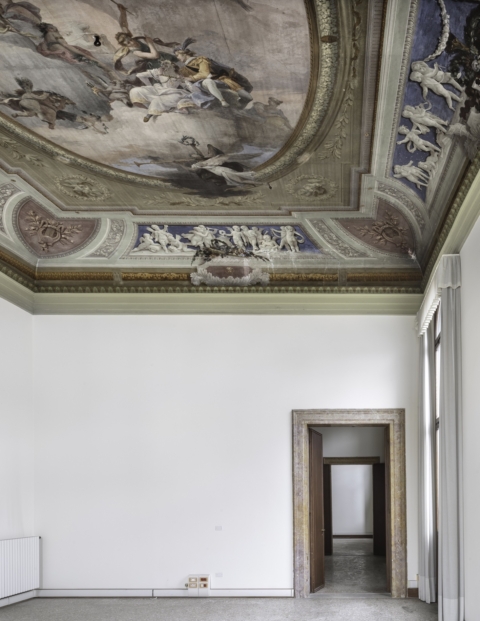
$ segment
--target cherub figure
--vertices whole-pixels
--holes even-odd
[[[415,106],[406,105],[402,114],[403,117],[411,120],[414,128],[420,130],[421,134],[427,134],[432,127],[442,132],[446,132],[447,130],[448,122],[438,117],[429,111],[431,107],[430,103],[427,104],[423,103]]]
[[[20,87],[13,96],[8,96],[0,101],[0,105],[7,105],[15,110],[12,118],[23,117],[37,117],[42,121],[48,124],[48,127],[53,130],[59,113],[67,106],[75,103],[64,96],[54,92],[33,89],[33,83],[28,78],[16,78],[16,82]]]
[[[250,244],[253,250],[254,251],[258,250],[258,241],[256,233],[252,228],[252,230],[248,228],[248,227],[244,225],[240,228],[242,229],[244,239]]]
[[[394,165],[394,177],[399,179],[404,178],[411,182],[415,184],[418,189],[428,186],[429,176],[424,172],[417,167],[413,165],[413,161],[411,161],[406,165]]]
[[[134,252],[138,252],[148,250],[151,252],[157,252],[160,250],[160,246],[156,244],[151,234],[146,233],[141,236],[139,241],[139,245],[131,251]]]
[[[147,229],[151,234],[154,241],[159,244],[165,253],[179,251],[188,251],[188,246],[181,241],[180,236],[175,236],[168,231],[168,225],[166,225],[162,228],[159,226],[154,224],[147,228]]]
[[[305,238],[301,234],[296,231],[293,226],[287,225],[288,226],[283,226],[278,230],[272,229],[272,233],[278,237],[280,237],[280,241],[279,248],[281,251],[284,248],[292,252],[300,252],[298,242],[303,243],[305,242]]]
[[[243,232],[238,225],[233,225],[233,227],[228,227],[231,231],[229,235],[231,237],[234,244],[238,249],[244,250],[247,243],[248,243],[248,239],[245,239]]]
[[[446,89],[442,84],[449,84],[461,92],[463,88],[456,81],[451,74],[440,69],[437,63],[434,64],[434,68],[429,67],[424,61],[417,61],[412,63],[411,67],[412,71],[410,75],[410,80],[417,82],[421,85],[423,97],[426,101],[429,89],[439,96],[444,97],[450,110],[454,110],[453,101],[462,102],[461,98],[454,93]]]
[[[276,252],[279,248],[276,241],[275,241],[270,234],[266,233],[262,236],[262,240],[259,245],[259,252]]]
[[[405,126],[400,126],[398,133],[405,136],[404,140],[397,141],[397,145],[406,144],[407,149],[411,154],[418,150],[424,152],[432,153],[441,151],[441,149],[430,142],[419,137],[421,133],[419,129],[410,129]]]
[[[217,233],[217,229],[213,229],[205,226],[206,225],[198,225],[192,229],[189,233],[182,235],[186,238],[190,240],[188,243],[193,246],[203,248],[210,248],[213,240],[215,239],[215,234]]]

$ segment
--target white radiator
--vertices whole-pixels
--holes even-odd
[[[39,568],[40,537],[29,537],[24,538],[5,540],[0,540],[0,599],[39,588],[40,573]]]

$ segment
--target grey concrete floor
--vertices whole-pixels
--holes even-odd
[[[378,557],[373,555],[373,539],[333,539],[333,555],[325,557],[325,587],[314,596],[321,596],[336,593],[363,594],[379,594],[386,593],[387,586],[386,579],[386,557]]]
[[[63,598],[51,599],[43,598],[31,600],[0,609],[0,621],[7,621],[276,621],[437,621],[437,607],[415,600],[393,600],[389,598],[375,597],[342,599],[332,598],[317,599],[265,598],[210,598],[206,599],[166,598],[151,599],[147,598]]]
[[[373,557],[372,540],[334,540],[334,556],[327,558],[326,588],[307,599],[273,598],[157,598],[41,598],[24,602],[0,609],[0,621],[329,621],[422,621],[437,621],[437,606],[424,604],[417,599],[392,599],[385,592],[385,560]]]

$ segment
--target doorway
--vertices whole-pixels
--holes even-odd
[[[325,538],[324,547],[325,583],[318,591],[319,595],[335,593],[378,594],[388,594],[386,554],[386,503],[387,493],[385,477],[384,446],[384,429],[380,427],[345,428],[337,427],[316,427],[311,433],[320,432],[323,438],[324,510]],[[330,457],[338,444],[344,453],[373,450],[379,454],[372,457]]]
[[[325,552],[336,547],[328,508],[324,511],[325,493],[331,485],[331,477],[325,476],[324,468],[335,464],[324,464],[322,434],[311,429],[324,427],[383,427],[385,435],[385,465],[377,470],[383,470],[385,496],[384,509],[385,537],[385,577],[386,589],[395,598],[407,597],[406,552],[405,452],[404,410],[298,410],[293,412],[294,547],[295,597],[307,597],[324,587],[326,576]],[[353,556],[363,551],[358,543],[337,543],[338,555]],[[382,485],[381,476],[377,487]],[[377,541],[383,538],[377,535]]]

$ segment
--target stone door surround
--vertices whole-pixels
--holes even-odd
[[[320,426],[379,426],[386,427],[390,446],[391,534],[391,555],[391,598],[407,598],[407,562],[405,444],[405,413],[403,409],[350,410],[296,410],[292,411],[293,435],[293,477],[294,541],[294,581],[295,597],[300,598],[308,597],[310,592],[309,535],[309,443],[308,428]]]

